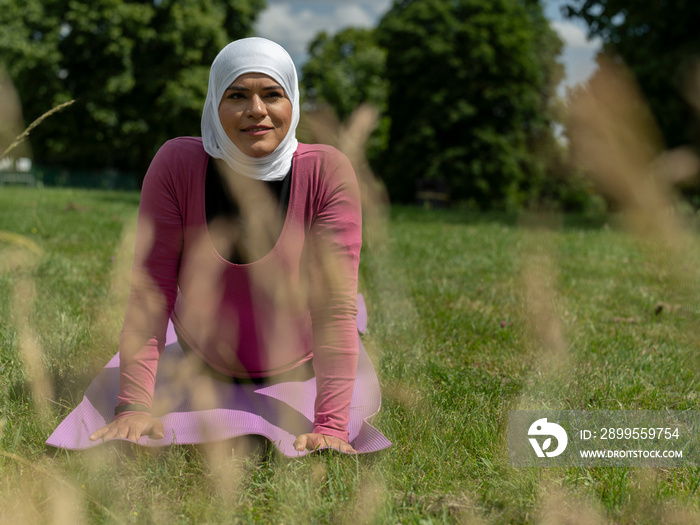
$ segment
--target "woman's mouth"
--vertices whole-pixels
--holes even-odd
[[[256,126],[254,127],[249,127],[242,130],[246,135],[251,135],[255,136],[262,135],[270,131],[271,131],[272,128],[263,126]]]

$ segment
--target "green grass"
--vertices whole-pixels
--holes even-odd
[[[0,522],[112,523],[562,523],[567,516],[571,523],[697,523],[700,519],[699,469],[589,468],[514,469],[507,466],[506,441],[507,411],[521,407],[564,409],[696,409],[698,401],[698,341],[700,250],[694,237],[679,251],[628,235],[610,219],[549,218],[543,227],[533,227],[533,218],[399,208],[392,210],[386,234],[364,244],[360,284],[369,309],[369,330],[363,340],[377,368],[383,392],[383,406],[374,423],[395,443],[391,449],[371,456],[342,457],[332,454],[288,461],[267,452],[260,457],[232,458],[229,450],[212,458],[206,450],[178,446],[155,455],[141,450],[118,451],[105,447],[89,453],[53,453],[42,444],[54,427],[79,400],[91,378],[116,350],[129,262],[130,237],[138,202],[138,194],[69,190],[1,188],[0,193],[0,230],[21,234],[44,251],[33,259],[14,244],[0,242],[0,386],[3,427],[0,437]],[[35,334],[43,354],[42,366],[52,390],[49,407],[33,402],[30,377],[18,346],[21,330]],[[25,319],[18,319],[14,289],[33,282],[35,292]],[[558,327],[559,338],[542,337],[548,321]],[[21,268],[6,262],[22,252],[28,264]]]

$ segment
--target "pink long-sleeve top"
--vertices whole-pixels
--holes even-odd
[[[232,264],[219,254],[205,216],[205,177],[209,158],[199,138],[183,137],[166,142],[155,156],[143,182],[130,296],[120,342],[120,384],[119,405],[152,405],[158,359],[163,350],[168,321],[171,317],[179,337],[212,368],[231,377],[262,378],[289,370],[311,359],[317,382],[313,431],[348,440],[347,425],[357,362],[358,346],[355,320],[358,266],[361,243],[361,211],[357,181],[349,159],[330,146],[300,144],[293,158],[288,209],[279,236],[268,254],[249,264]]]

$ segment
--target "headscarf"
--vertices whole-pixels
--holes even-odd
[[[214,60],[210,71],[208,91],[203,111],[201,127],[204,149],[211,157],[223,159],[233,171],[251,178],[266,181],[282,180],[290,169],[293,155],[297,148],[296,130],[300,115],[298,80],[295,66],[290,56],[280,45],[264,38],[254,37],[242,39],[232,42],[222,49]],[[261,73],[270,76],[283,87],[292,104],[292,121],[286,136],[273,152],[263,157],[255,158],[242,153],[230,139],[224,130],[219,118],[218,108],[225,91],[235,79],[246,73]]]

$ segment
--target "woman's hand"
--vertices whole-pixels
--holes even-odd
[[[294,448],[298,451],[308,450],[313,451],[319,448],[333,448],[348,453],[356,453],[356,450],[346,442],[337,437],[329,436],[317,433],[307,433],[297,437],[294,443]]]
[[[135,414],[111,422],[91,435],[89,439],[93,441],[100,439],[104,440],[117,437],[121,438],[125,438],[135,442],[143,435],[147,435],[153,439],[162,439],[164,435],[164,430],[161,421],[146,414]]]

